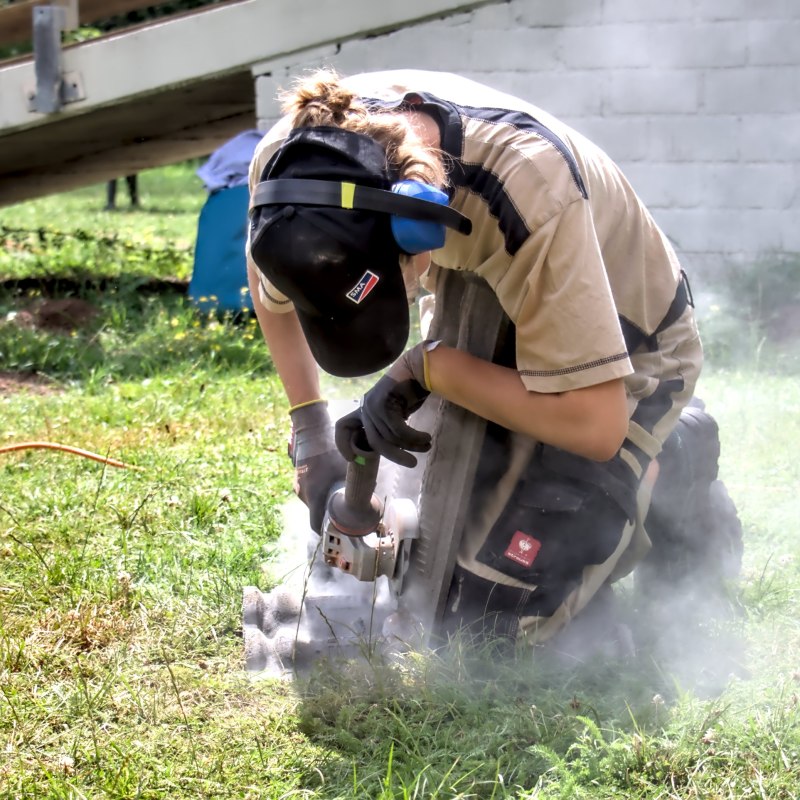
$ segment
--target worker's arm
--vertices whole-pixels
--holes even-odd
[[[628,411],[624,383],[621,378],[567,392],[548,394],[533,392],[526,388],[516,370],[496,365],[450,347],[440,346],[427,354],[429,388],[446,399],[504,427],[585,457],[600,461],[612,458],[622,444],[628,428]]]
[[[426,341],[407,351],[364,396],[361,408],[338,420],[336,427],[336,443],[345,458],[352,460],[356,454],[352,446],[353,434],[362,429],[371,447],[382,455],[402,465],[412,466],[417,462],[412,452],[424,452],[430,448],[430,434],[412,428],[406,421],[431,391],[485,419],[580,456],[600,461],[611,459],[624,441],[628,425],[627,399],[623,379],[619,378],[566,392],[546,394],[527,390],[516,370],[490,363],[464,352]]]
[[[290,454],[295,467],[295,492],[308,508],[311,528],[319,534],[321,530],[328,496],[332,488],[345,479],[346,465],[334,444],[333,431],[326,404],[321,401],[318,368],[309,349],[295,312],[275,313],[264,307],[259,298],[259,280],[252,270],[248,270],[248,279],[255,312],[276,369],[285,389],[291,407],[292,431]]]
[[[254,309],[277,372],[282,382],[290,404],[293,407],[320,398],[320,392],[318,368],[309,349],[295,312],[275,313],[266,309],[259,299],[259,280],[253,270],[248,269],[248,280]]]

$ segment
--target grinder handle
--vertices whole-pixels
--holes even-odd
[[[329,496],[327,508],[327,519],[336,531],[347,536],[359,538],[376,531],[381,519],[382,511],[381,503],[374,493],[376,486],[380,458],[378,453],[369,448],[362,430],[355,435],[350,449],[355,453],[355,459],[348,463],[345,486],[335,491]]]
[[[379,454],[370,448],[366,440],[363,429],[353,437],[352,449],[356,454],[355,460],[348,462],[345,486],[345,499],[347,504],[353,511],[369,513],[372,506],[373,496],[377,483],[377,478],[380,460]]]

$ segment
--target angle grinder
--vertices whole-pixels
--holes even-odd
[[[380,455],[370,448],[361,430],[352,445],[356,458],[348,464],[345,483],[329,495],[322,530],[322,555],[325,563],[355,577],[361,581],[373,581],[382,576],[388,577],[393,593],[400,595],[412,541],[420,536],[416,504],[410,498],[389,498],[384,502],[375,493],[380,465]]]

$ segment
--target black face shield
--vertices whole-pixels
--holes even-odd
[[[251,212],[250,246],[253,260],[273,286],[293,302],[311,351],[320,366],[334,376],[351,377],[373,373],[393,362],[402,352],[409,335],[409,308],[399,261],[401,252],[392,235],[389,215],[371,210],[301,204],[256,205]],[[383,148],[369,137],[336,128],[318,127],[295,129],[265,167],[261,181],[292,178],[345,182],[389,191],[393,181],[386,168],[386,157]]]

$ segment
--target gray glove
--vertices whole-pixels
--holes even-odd
[[[426,375],[426,354],[440,343],[426,340],[405,352],[364,396],[360,408],[339,419],[336,424],[336,445],[346,460],[352,461],[356,454],[351,444],[362,430],[371,449],[383,456],[403,466],[414,467],[418,461],[410,452],[427,452],[432,444],[430,434],[411,427],[406,422],[409,416],[419,408],[430,393]]]
[[[329,492],[345,481],[346,463],[336,448],[326,402],[320,401],[299,406],[289,411],[292,422],[292,436],[289,446],[289,455],[295,467],[295,492],[308,508],[311,528],[320,534]]]

